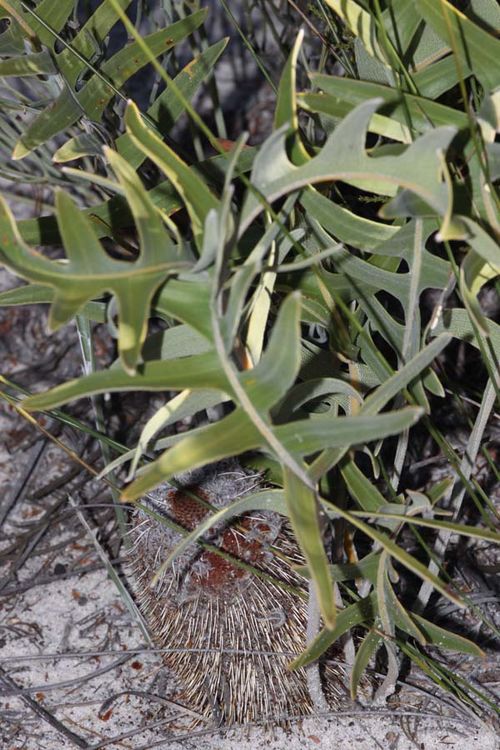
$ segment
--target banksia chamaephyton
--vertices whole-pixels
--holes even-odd
[[[243,722],[311,713],[313,708],[304,668],[291,672],[286,665],[304,649],[307,619],[307,581],[291,568],[291,564],[304,564],[287,520],[277,513],[269,511],[254,511],[223,526],[215,526],[203,539],[205,546],[193,544],[164,573],[154,588],[149,584],[168,553],[183,539],[181,534],[138,510],[134,516],[130,533],[134,545],[129,557],[137,599],[158,645],[177,650],[165,656],[165,662],[178,676],[184,687],[181,699],[190,707],[223,723]],[[152,510],[188,530],[194,529],[209,512],[208,507],[221,508],[260,486],[260,475],[250,475],[235,462],[225,461],[185,475],[177,481],[179,489],[163,486],[151,493],[147,503]],[[345,669],[331,662],[323,667],[324,693],[332,708],[347,699]],[[247,568],[238,566],[227,557],[238,558]],[[250,571],[250,566],[262,572],[262,578]],[[213,546],[228,554],[220,557]]]

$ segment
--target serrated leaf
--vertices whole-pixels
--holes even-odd
[[[69,18],[74,8],[74,0],[42,0],[36,6],[36,14],[32,13],[17,0],[9,0],[9,4],[30,28],[35,37],[46,47],[51,50],[54,50],[56,38],[53,32],[61,32]]]
[[[146,261],[152,265],[156,263],[160,264],[165,262],[178,263],[183,259],[181,253],[170,237],[156,208],[147,192],[143,186],[136,172],[122,156],[108,148],[105,148],[105,154],[116,175],[123,189],[130,207],[139,236],[139,245],[142,253],[136,264]],[[186,268],[190,265],[188,260],[184,257]]]
[[[44,286],[36,284],[28,284],[0,293],[0,306],[13,306],[29,304],[52,303],[54,296],[54,291],[52,287]],[[81,309],[80,314],[96,322],[103,323],[107,322],[106,307],[106,303],[100,302],[87,302]]]
[[[25,76],[53,74],[57,72],[52,58],[46,50],[38,53],[29,54],[17,57],[13,57],[4,60],[0,60],[0,76],[7,77],[12,76],[21,77]]]
[[[284,129],[273,133],[263,145],[254,161],[251,178],[253,186],[270,203],[286,194],[310,185],[326,181],[376,178],[395,186],[401,186],[419,196],[439,215],[444,215],[450,202],[449,187],[441,181],[441,165],[439,153],[446,150],[456,132],[452,127],[437,128],[427,133],[413,143],[400,155],[371,157],[366,153],[365,144],[368,125],[372,116],[381,104],[381,99],[367,101],[355,108],[337,127],[318,154],[305,165],[296,167],[290,162],[286,153],[286,133]],[[247,195],[242,211],[239,232],[240,237],[264,207],[254,191]]]
[[[360,403],[362,403],[362,398],[359,392],[348,383],[336,378],[320,378],[316,379],[310,379],[298,384],[287,394],[285,399],[280,405],[276,415],[277,421],[282,422],[292,417],[293,414],[298,412],[300,417],[300,411],[302,406],[310,401],[325,397],[340,394]]]
[[[186,99],[192,98],[205,78],[209,75],[220,56],[226,48],[228,40],[222,39],[202,52],[189,62],[185,67],[173,80],[176,90]],[[156,123],[161,133],[169,133],[184,111],[184,106],[179,98],[173,91],[172,87],[167,86],[147,111],[147,115]],[[134,145],[129,134],[125,133],[116,140],[116,149],[120,155],[124,157],[132,167],[137,168],[142,164],[146,157],[142,150]]]
[[[17,143],[13,153],[13,159],[22,159],[34,149],[78,121],[83,114],[92,120],[100,121],[105,108],[127,80],[149,62],[149,58],[137,42],[133,42],[100,65],[100,75],[93,74],[80,91],[67,88],[77,82],[74,73],[83,66],[80,60],[68,62],[71,68],[68,72],[64,67],[64,58],[61,62],[65,77],[65,85],[58,99],[43,111],[26,129]],[[166,52],[191,33],[202,23],[206,16],[206,10],[201,10],[165,28],[146,36],[144,40],[152,54],[156,57]]]
[[[305,189],[299,199],[308,216],[312,217],[320,223],[321,227],[336,238],[361,250],[373,252],[382,244],[397,234],[400,228],[358,216],[346,208],[337,204],[316,190],[312,189]]]
[[[83,213],[89,217],[93,224],[97,237],[113,237],[113,232],[125,227],[129,227],[132,221],[130,210],[126,201],[122,196],[116,196],[97,205],[83,209]],[[28,243],[38,245],[51,245],[61,241],[55,216],[44,216],[36,219],[28,219],[20,220],[18,224],[21,236]],[[162,182],[148,192],[154,204],[169,216],[182,208],[183,202],[169,180]],[[227,155],[218,155],[200,163],[197,167],[193,166],[193,171],[198,174],[210,169],[211,174],[220,175],[221,182],[228,167]],[[239,155],[237,166],[239,171],[246,172],[250,170],[255,154],[256,149],[252,147],[242,151]]]
[[[453,308],[445,311],[436,324],[433,330],[433,334],[437,335],[444,331],[470,344],[476,348],[479,348],[474,328],[471,322],[470,316],[468,311],[464,309]],[[494,368],[498,367],[498,363],[500,360],[500,326],[492,320],[485,318],[485,322],[488,332],[489,343],[493,350],[495,356],[491,356],[487,347],[485,353]]]
[[[98,240],[89,221],[66,194],[59,192],[56,199],[57,217],[67,256],[67,262],[52,261],[27,247],[20,236],[14,219],[5,202],[0,198],[0,234],[2,241],[0,256],[5,265],[21,277],[54,288],[54,296],[50,310],[49,325],[53,330],[67,322],[89,301],[107,292],[114,294],[117,300],[119,312],[119,350],[124,366],[134,373],[146,331],[146,326],[151,300],[155,292],[170,274],[175,272],[183,265],[164,257],[163,253],[167,243],[142,249],[139,259],[134,262],[117,261],[107,255]]]

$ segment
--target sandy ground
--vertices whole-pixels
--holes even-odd
[[[159,654],[141,651],[142,636],[126,611],[114,587],[103,570],[33,588],[19,597],[4,599],[0,611],[3,646],[0,650],[0,666],[23,692],[87,744],[65,736],[15,694],[15,689],[4,684],[0,701],[2,724],[0,747],[6,750],[60,750],[79,747],[119,749],[176,748],[222,750],[233,748],[244,750],[260,747],[276,750],[329,748],[367,750],[386,748],[393,750],[431,750],[435,748],[493,750],[497,745],[493,730],[469,718],[439,715],[438,704],[423,710],[363,712],[359,709],[327,719],[309,718],[298,722],[290,729],[238,728],[222,733],[212,727],[190,731],[183,727],[185,716],[175,705],[165,706],[158,698],[169,694],[164,685]]]
[[[0,598],[0,743],[1,750],[64,750],[74,747],[116,750],[144,750],[157,747],[213,750],[263,748],[286,750],[309,748],[415,750],[474,748],[488,750],[497,747],[494,730],[446,698],[429,699],[407,689],[397,707],[368,710],[357,707],[329,718],[310,718],[292,723],[291,729],[243,727],[222,732],[212,725],[190,729],[190,713],[175,702],[176,683],[162,665],[161,654],[144,646],[145,638],[100,561],[91,535],[84,529],[75,514],[68,513],[67,494],[78,495],[71,482],[40,499],[39,485],[52,481],[70,468],[68,459],[50,445],[45,447],[37,465],[36,478],[28,479],[2,530],[1,549],[6,550],[14,537],[20,540],[19,550],[27,558],[20,561],[13,549],[2,570]],[[5,490],[0,506],[5,511],[40,442],[11,456],[5,442],[0,451],[0,466]],[[19,417],[2,407],[0,413],[0,427],[4,436],[24,427]],[[47,534],[35,533],[48,512],[59,502],[66,515],[54,516]],[[33,546],[26,552],[21,532],[29,531]]]

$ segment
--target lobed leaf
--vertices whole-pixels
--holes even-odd
[[[146,326],[151,301],[156,291],[170,274],[176,272],[185,264],[169,257],[164,248],[172,246],[167,235],[164,231],[164,241],[153,247],[144,247],[136,263],[116,260],[107,255],[98,240],[90,222],[65,193],[59,192],[56,198],[57,220],[67,255],[67,262],[52,261],[33,251],[23,242],[13,217],[5,202],[0,197],[0,235],[2,239],[0,258],[8,267],[23,278],[53,288],[54,294],[50,310],[49,325],[53,330],[68,322],[86,303],[108,291],[116,296],[119,313],[119,350],[124,367],[134,374],[146,332]]]
[[[441,0],[437,3],[432,0],[416,0],[417,9],[424,19],[452,49],[457,59],[456,63],[466,69],[471,68],[484,86],[486,90],[492,90],[500,85],[500,73],[498,62],[500,55],[500,41],[471,21],[468,17],[446,0]]]
[[[288,193],[325,181],[363,179],[374,177],[395,186],[402,187],[416,194],[439,215],[445,215],[450,201],[449,186],[441,181],[441,163],[438,154],[446,150],[456,132],[455,128],[447,126],[430,131],[414,142],[399,156],[368,156],[365,147],[366,135],[370,119],[381,104],[381,99],[376,99],[361,104],[348,114],[329,137],[326,143],[318,154],[306,164],[296,167],[290,162],[286,153],[286,133],[283,128],[271,135],[261,148],[254,161],[251,178],[253,186],[270,203]],[[242,211],[239,232],[240,237],[262,209],[262,202],[253,191],[247,195]]]
[[[94,73],[79,92],[73,89],[79,74],[83,71],[84,63],[78,58],[63,57],[55,62],[59,70],[62,68],[65,84],[59,98],[43,111],[26,129],[17,143],[13,153],[13,159],[23,159],[34,149],[77,122],[82,115],[96,121],[100,121],[105,108],[127,80],[150,61],[138,43],[133,42],[102,64],[99,76]],[[206,10],[202,10],[144,38],[152,54],[158,56],[166,52],[191,33],[203,22],[206,16]],[[65,50],[66,56],[71,54],[70,50]],[[73,44],[77,49],[77,39]]]

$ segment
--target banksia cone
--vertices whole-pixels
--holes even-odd
[[[165,655],[165,663],[176,673],[184,687],[180,698],[190,707],[225,724],[271,719],[278,721],[292,715],[311,713],[313,709],[304,668],[291,672],[287,664],[306,647],[307,603],[307,581],[292,569],[290,565],[304,563],[287,520],[277,513],[270,511],[255,511],[212,529],[203,538],[203,545],[193,544],[163,574],[154,588],[149,584],[161,563],[183,538],[181,534],[138,510],[134,516],[130,534],[133,541],[130,566],[138,602],[157,644],[176,651]],[[208,515],[210,506],[218,510],[260,486],[260,475],[250,475],[235,462],[222,462],[182,476],[178,482],[179,489],[170,486],[157,488],[146,502],[153,511],[190,532]],[[322,670],[324,692],[330,706],[334,707],[347,700],[345,668],[328,662]]]

